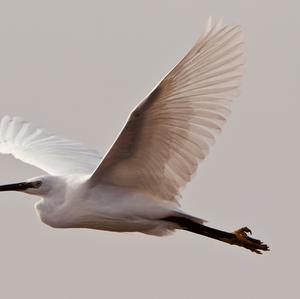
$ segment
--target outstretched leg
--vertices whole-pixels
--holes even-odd
[[[169,216],[160,220],[162,220],[174,223],[178,225],[179,229],[182,229],[221,241],[228,243],[228,244],[240,246],[250,250],[258,254],[262,254],[262,251],[269,251],[269,247],[263,243],[259,240],[249,237],[247,233],[251,234],[251,230],[246,227],[239,229],[231,233],[223,231],[209,227],[197,222],[196,218],[191,217],[182,215],[174,216]]]

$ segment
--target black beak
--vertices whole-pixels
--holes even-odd
[[[24,182],[13,184],[4,185],[0,186],[0,191],[24,191],[29,188],[38,188],[41,184],[41,182],[39,181],[37,182]]]

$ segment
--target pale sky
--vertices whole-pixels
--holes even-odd
[[[298,237],[300,200],[299,191],[299,151],[300,99],[299,84],[300,22],[298,1],[235,1],[197,0],[155,1],[76,1],[0,0],[0,91],[1,115],[17,115],[60,135],[83,141],[104,155],[125,122],[128,114],[133,108],[183,56],[203,31],[208,16],[223,16],[225,22],[241,25],[245,35],[247,54],[246,71],[241,90],[241,94],[232,107],[233,112],[209,156],[200,166],[197,175],[184,191],[182,205],[185,211],[209,221],[210,226],[230,231],[246,225],[252,229],[255,237],[260,238],[270,246],[272,252],[259,256],[241,248],[232,246],[187,232],[178,232],[171,236],[162,238],[136,234],[121,234],[79,229],[57,230],[42,224],[36,215],[33,206],[35,198],[19,193],[0,193],[0,298],[60,299],[103,298],[157,299],[234,298],[299,298],[299,258],[300,242]],[[43,173],[11,157],[0,155],[0,183],[17,182]]]

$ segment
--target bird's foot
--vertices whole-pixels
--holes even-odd
[[[250,229],[246,227],[243,227],[233,232],[233,235],[236,237],[232,240],[231,244],[243,247],[252,251],[258,254],[262,254],[262,251],[269,251],[269,247],[265,244],[259,240],[249,237],[248,233],[249,234],[251,235],[252,233]]]

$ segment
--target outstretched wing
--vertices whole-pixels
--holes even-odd
[[[199,162],[206,157],[217,133],[219,133],[224,122],[229,112],[230,99],[238,95],[243,63],[243,42],[240,28],[236,26],[223,25],[219,22],[213,26],[210,19],[205,33],[183,59],[161,82],[147,98],[139,104],[131,114],[126,125],[113,145],[91,178],[91,183],[96,184],[103,182],[140,191],[158,199],[175,200],[180,196],[180,189],[189,181],[196,170]]]
[[[5,116],[1,119],[0,126],[0,153],[7,154],[11,154],[15,157],[25,162],[33,165],[43,170],[52,175],[63,175],[75,173],[93,173],[99,163],[101,158],[97,152],[89,149],[79,142],[63,138],[49,133],[29,123],[18,117]]]

